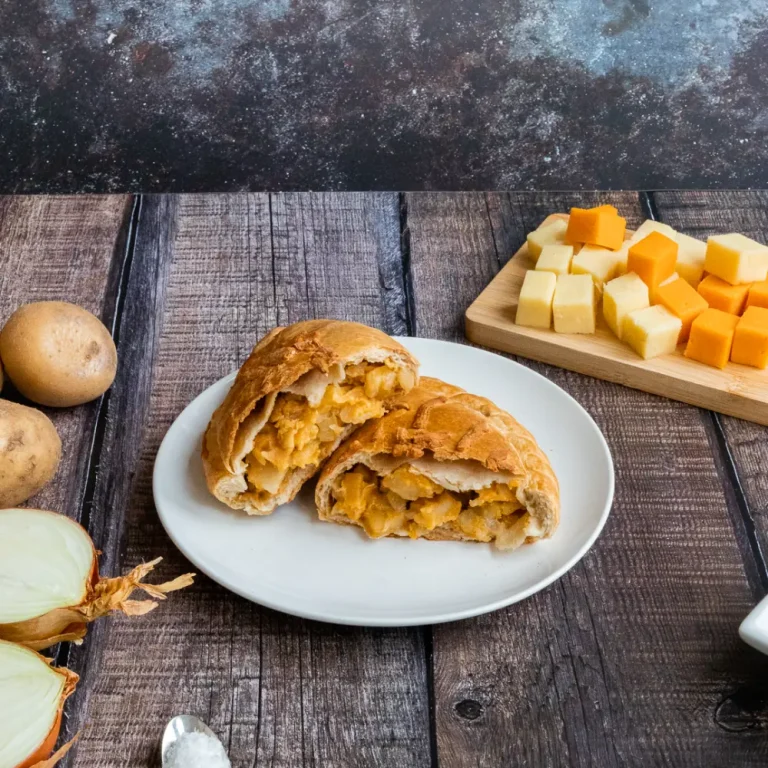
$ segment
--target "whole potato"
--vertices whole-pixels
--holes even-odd
[[[105,392],[113,382],[116,373],[117,355],[115,346],[109,331],[93,314],[78,306],[66,302],[48,301],[27,304],[15,310],[0,333],[0,356],[5,368],[5,374],[23,395],[36,403],[56,407],[74,406],[93,400]]]
[[[35,494],[52,479],[55,473],[61,457],[61,441],[53,424],[47,416],[36,409],[0,399],[0,508],[14,507]]]

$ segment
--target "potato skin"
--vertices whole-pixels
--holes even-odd
[[[99,319],[83,308],[66,302],[51,301],[26,304],[15,311],[0,332],[0,355],[8,378],[26,398],[40,404],[55,407],[68,407],[88,402],[100,396],[110,387],[116,374],[117,358],[116,348],[109,332]]]
[[[61,441],[53,424],[47,416],[38,410],[0,398],[0,508],[10,508],[16,506],[35,494],[51,480],[55,473],[61,457]]]

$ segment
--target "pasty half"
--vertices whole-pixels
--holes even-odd
[[[511,416],[486,399],[435,379],[423,377],[418,387],[405,395],[390,413],[365,425],[335,452],[322,471],[316,490],[316,503],[321,520],[360,526],[372,537],[395,536],[441,540],[465,540],[495,543],[500,549],[514,549],[523,543],[551,536],[559,522],[559,486],[550,464],[531,434]]]
[[[241,368],[225,400],[213,415],[204,437],[202,454],[207,484],[212,494],[230,507],[258,515],[270,514],[277,506],[292,499],[307,479],[311,478],[336,447],[360,425],[387,412],[389,402],[409,391],[418,382],[418,363],[402,345],[379,330],[356,323],[332,320],[312,320],[273,330],[259,342]]]

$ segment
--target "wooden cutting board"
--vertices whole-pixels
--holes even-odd
[[[472,342],[638,389],[762,424],[768,425],[768,371],[730,363],[722,371],[685,358],[680,345],[678,352],[645,361],[615,337],[605,323],[599,310],[596,335],[563,334],[519,326],[514,323],[520,290],[526,270],[535,267],[525,244],[496,276],[466,312],[466,335]],[[568,220],[565,214],[556,214],[546,219],[562,218]]]

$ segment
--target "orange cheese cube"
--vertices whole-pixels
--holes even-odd
[[[615,250],[619,249],[623,243],[626,227],[626,220],[618,215],[612,206],[602,206],[597,208],[589,209],[571,208],[566,237],[568,243],[585,243]]]
[[[736,326],[740,320],[737,316],[717,309],[708,308],[696,317],[691,326],[689,339],[684,353],[686,357],[720,369],[724,368],[729,360]]]
[[[733,285],[714,275],[708,274],[700,283],[697,289],[711,307],[735,315],[740,315],[743,311],[749,290],[749,284]]]
[[[685,341],[689,335],[691,326],[695,318],[708,308],[706,300],[685,280],[679,278],[656,289],[656,296],[657,302],[666,308],[673,314],[681,319],[682,325],[678,343]]]
[[[730,361],[763,369],[768,365],[768,308],[753,306],[747,308],[736,327]]]
[[[768,280],[753,283],[750,287],[746,306],[749,307],[754,306],[759,307],[768,308]]]
[[[674,273],[678,248],[677,243],[659,232],[654,231],[646,237],[631,246],[628,253],[627,271],[637,273],[653,293],[656,287]]]
[[[681,277],[678,273],[674,272],[671,276],[664,280],[657,286],[653,290],[649,290],[649,293],[651,304],[659,304],[658,300],[657,295],[659,288],[675,281]]]

